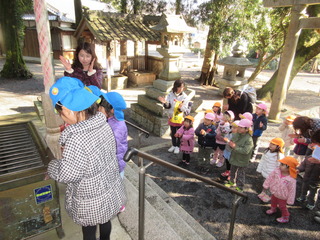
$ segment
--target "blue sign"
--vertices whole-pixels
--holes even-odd
[[[45,202],[50,201],[53,199],[52,190],[51,184],[46,186],[34,189],[35,198],[36,204],[40,204]]]

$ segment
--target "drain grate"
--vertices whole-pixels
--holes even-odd
[[[36,168],[44,166],[41,155],[39,151],[39,146],[37,146],[36,137],[34,131],[31,126],[27,123],[21,123],[19,124],[14,124],[10,125],[0,126],[0,175],[11,173],[28,169]]]

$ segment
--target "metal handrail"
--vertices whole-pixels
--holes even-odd
[[[149,132],[145,130],[130,122],[126,120],[125,119],[126,124],[127,124],[135,128],[141,132],[144,133],[146,138],[148,138],[150,134]]]
[[[233,202],[232,212],[231,217],[229,231],[228,239],[231,240],[233,237],[233,232],[236,214],[237,209],[241,198],[243,203],[247,202],[248,198],[247,194],[229,188],[208,178],[202,176],[190,171],[158,158],[144,152],[138,150],[134,148],[130,148],[126,153],[123,160],[128,161],[135,155],[139,157],[140,168],[139,175],[139,240],[144,240],[144,210],[145,188],[145,173],[146,169],[154,163],[158,164],[177,172],[184,174],[189,177],[195,178],[203,182],[216,187],[220,189],[231,193],[235,195],[235,198]],[[142,161],[144,159],[151,161],[151,163],[144,167]]]

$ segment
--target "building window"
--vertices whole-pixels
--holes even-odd
[[[71,35],[64,35],[62,36],[62,40],[63,46],[61,47],[65,50],[66,49],[75,49],[77,47],[77,43],[75,38]]]

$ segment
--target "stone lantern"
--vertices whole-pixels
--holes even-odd
[[[160,79],[168,81],[174,81],[180,79],[181,77],[180,73],[177,66],[177,60],[181,55],[187,51],[183,46],[183,34],[193,32],[196,30],[188,26],[181,15],[169,15],[163,14],[158,24],[150,29],[155,31],[159,31],[161,34],[161,48],[157,48],[157,51],[163,56],[164,64],[163,69],[159,75]]]
[[[177,64],[177,60],[186,51],[183,45],[183,34],[195,31],[195,29],[188,26],[181,15],[167,15],[163,14],[158,24],[154,27],[152,29],[161,33],[161,47],[156,49],[163,57],[163,70],[159,73],[159,78],[154,81],[152,86],[147,86],[145,89],[147,94],[138,96],[138,102],[131,105],[131,118],[137,122],[149,131],[159,136],[169,135],[170,130],[168,126],[167,110],[164,109],[162,105],[158,100],[158,96],[166,96],[172,89],[174,81],[180,79],[181,77]],[[185,93],[188,95],[188,99],[190,100],[195,96],[195,91],[187,89],[185,89]]]
[[[228,87],[241,90],[245,88],[245,87],[248,82],[246,78],[245,80],[245,72],[246,68],[253,66],[253,65],[248,59],[243,56],[243,51],[240,45],[236,44],[233,48],[232,55],[224,58],[220,60],[218,60],[218,64],[224,66],[224,70],[222,78],[216,78],[219,88],[219,93],[223,94],[222,93],[225,88]]]

